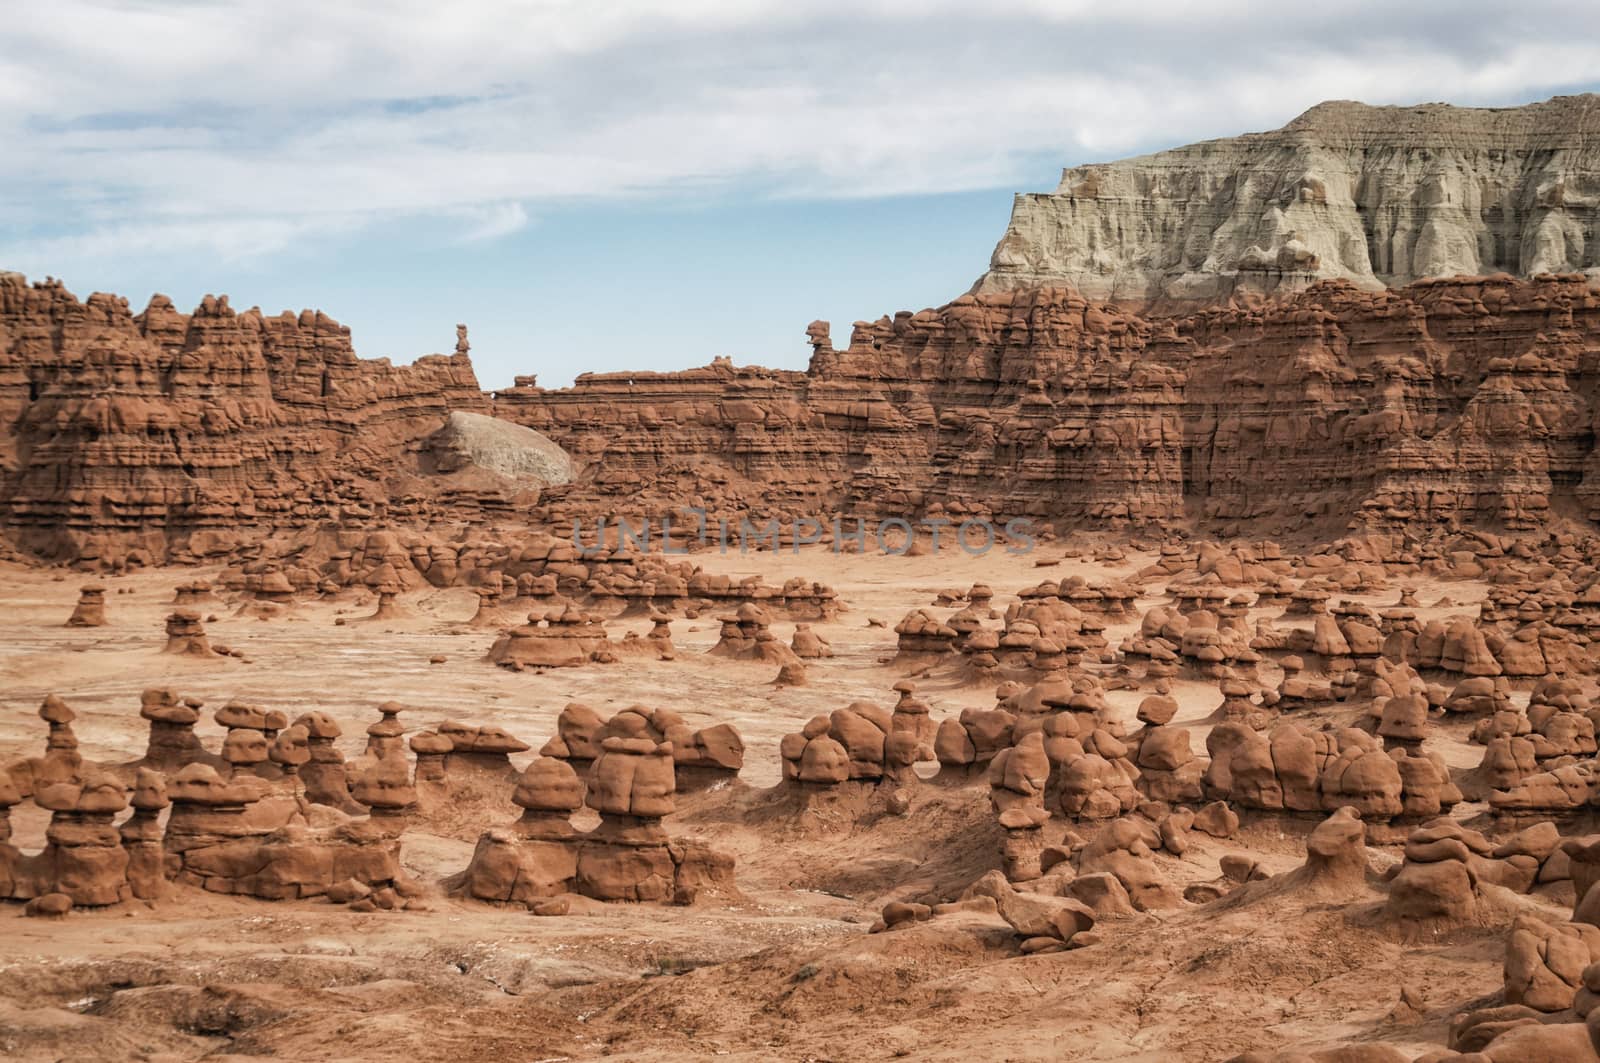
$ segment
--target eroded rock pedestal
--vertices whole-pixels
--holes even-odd
[[[659,821],[674,808],[673,748],[645,737],[602,739],[600,753],[589,769],[586,786],[568,762],[541,756],[523,773],[512,799],[526,812],[516,823],[484,833],[456,888],[460,893],[482,900],[531,904],[569,892],[601,900],[690,903],[703,891],[732,892],[734,859],[697,841],[670,839]],[[601,814],[601,825],[585,835],[577,832],[568,819],[582,802]]]
[[[164,840],[167,877],[214,892],[247,895],[268,899],[288,899],[323,896],[339,884],[353,879],[375,889],[392,888],[402,880],[398,835],[379,817],[353,819],[328,828],[309,828],[296,797],[276,790],[259,776],[241,775],[226,781],[207,765],[194,763],[177,773],[167,788],[173,805]]]

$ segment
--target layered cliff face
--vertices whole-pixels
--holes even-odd
[[[1296,295],[1250,307],[1205,310],[1173,323],[1177,339],[1151,351],[1162,363],[1184,366],[1184,492],[1196,520],[1215,528],[1393,526],[1418,530],[1465,525],[1529,530],[1554,518],[1600,518],[1600,462],[1595,451],[1596,388],[1600,381],[1600,295],[1578,275],[1519,282],[1507,276],[1423,282],[1396,291],[1364,292],[1345,282],[1325,282]]]
[[[0,527],[23,549],[42,556],[93,559],[103,550],[144,549],[152,558],[227,550],[252,528],[337,520],[353,523],[410,514],[426,504],[396,485],[406,461],[452,409],[485,409],[467,354],[424,357],[406,368],[355,357],[347,329],[318,311],[268,318],[255,309],[237,314],[224,299],[209,298],[190,316],[159,295],[137,316],[122,298],[98,293],[82,303],[56,282],[29,286],[19,274],[0,274]]]
[[[677,519],[689,506],[761,527],[771,518],[1034,518],[1066,527],[1188,526],[1208,534],[1335,536],[1354,526],[1424,533],[1467,526],[1524,531],[1562,520],[1600,521],[1600,292],[1582,274],[1453,278],[1370,292],[1343,280],[1156,319],[1085,299],[1067,287],[968,294],[940,308],[857,323],[845,350],[834,349],[825,323],[810,327],[814,355],[806,373],[737,367],[725,360],[683,373],[586,374],[569,390],[522,386],[483,396],[464,349],[402,367],[355,358],[346,329],[318,312],[269,318],[210,298],[188,317],[159,297],[139,316],[112,295],[79,302],[57,284],[0,277],[0,536],[33,556],[101,563],[138,547],[154,561],[234,554],[268,532],[329,522],[348,527],[458,522],[555,525],[602,515]],[[501,453],[525,432],[470,416],[492,445],[476,445],[446,425],[451,411],[492,415],[536,430],[564,448],[526,456]],[[545,469],[531,489],[495,466]]]
[[[535,427],[566,447],[583,470],[549,510],[557,518],[597,512],[660,516],[685,505],[771,516],[835,513],[914,517],[928,512],[1043,517],[1103,526],[1189,521],[1212,532],[1336,534],[1351,526],[1532,528],[1557,517],[1600,519],[1600,458],[1595,451],[1596,392],[1600,382],[1600,295],[1580,275],[1522,281],[1506,276],[1426,282],[1391,291],[1364,292],[1347,282],[1324,282],[1297,294],[1151,321],[1057,288],[967,295],[944,307],[856,325],[848,350],[834,351],[821,322],[811,327],[815,353],[807,374],[736,368],[726,362],[683,373],[585,375],[570,389],[515,388],[495,395],[496,414]]]
[[[1144,358],[1153,326],[1131,315],[1094,306],[1065,289],[961,297],[945,307],[855,325],[848,350],[834,350],[822,322],[811,327],[815,352],[808,373],[736,368],[726,361],[680,374],[585,374],[572,389],[515,388],[495,395],[495,414],[530,425],[559,443],[589,470],[567,495],[575,512],[609,502],[619,513],[663,515],[685,506],[769,516],[823,516],[837,512],[866,516],[915,518],[924,513],[1066,517],[1098,522],[1139,522],[1181,518],[1181,370]]]
[[[1548,272],[1600,272],[1600,96],[1583,94],[1515,108],[1481,109],[1432,104],[1413,107],[1375,107],[1353,102],[1323,103],[1276,131],[1210,141],[1132,159],[1067,169],[1055,193],[1021,195],[976,292],[1067,283],[1091,298],[1170,310],[1243,292],[1293,291],[1321,279],[1344,279],[1367,289],[1404,285],[1421,278],[1506,272],[1526,277]]]

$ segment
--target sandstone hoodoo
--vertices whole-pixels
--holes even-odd
[[[212,604],[218,601],[212,590],[212,586],[209,581],[201,580],[196,580],[185,583],[180,583],[176,588],[174,593],[173,604],[180,606],[202,606]]]
[[[209,642],[199,613],[195,610],[183,609],[171,613],[166,620],[167,641],[163,653],[200,658],[212,658],[217,652]]]
[[[715,655],[738,660],[757,660],[780,664],[795,663],[797,659],[796,653],[777,639],[770,629],[770,620],[766,612],[752,603],[744,603],[735,614],[718,617],[721,628],[718,642],[709,652]]]
[[[581,612],[570,603],[566,608],[542,614],[530,613],[526,625],[509,629],[498,638],[489,651],[488,661],[513,670],[577,667],[589,663],[610,663],[616,660],[615,652],[608,640],[603,620],[596,614]]]
[[[649,738],[607,737],[600,742],[600,754],[588,769],[586,785],[567,762],[543,757],[532,763],[518,781],[512,800],[526,811],[509,827],[489,831],[480,838],[471,863],[456,884],[462,895],[479,900],[522,903],[539,910],[538,903],[570,892],[599,900],[691,903],[706,890],[727,895],[733,891],[733,859],[698,842],[669,839],[659,821],[673,811],[674,776],[671,743],[658,743]],[[600,825],[585,835],[575,829],[569,819],[582,803],[600,814]]]
[[[358,812],[360,807],[350,794],[348,770],[342,753],[334,743],[342,735],[342,729],[336,720],[324,712],[312,712],[295,719],[294,726],[303,730],[307,739],[307,759],[298,771],[307,801],[333,807],[348,813]]]
[[[67,622],[68,627],[98,627],[106,624],[105,601],[105,588],[99,585],[86,585],[81,590],[78,602]]]
[[[676,791],[682,792],[726,782],[737,776],[744,764],[745,743],[736,728],[724,723],[693,730],[682,715],[669,709],[632,706],[605,720],[582,703],[566,705],[557,719],[558,733],[541,748],[540,757],[562,760],[576,767],[586,779],[607,738],[648,739],[657,746],[670,747],[674,765]]]
[[[190,763],[204,761],[210,756],[193,730],[200,718],[199,710],[204,704],[198,699],[180,699],[172,690],[165,688],[153,688],[143,691],[140,697],[140,716],[149,722],[149,738],[142,764],[164,773],[175,772]]]

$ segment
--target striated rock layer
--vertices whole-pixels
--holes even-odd
[[[1055,193],[1017,195],[1010,222],[975,292],[1067,284],[1091,297],[1146,306],[1223,299],[1234,293],[1298,289],[1321,279],[1346,279],[1365,289],[1404,285],[1420,278],[1505,271],[1526,277],[1548,272],[1600,272],[1600,96],[1581,94],[1514,108],[1464,108],[1441,104],[1377,107],[1349,101],[1321,103],[1279,130],[1214,140],[1131,159],[1067,168]]]
[[[1156,321],[1087,300],[1065,288],[968,294],[941,308],[857,323],[846,351],[832,349],[825,322],[810,328],[815,351],[807,373],[735,367],[725,360],[682,373],[585,374],[569,389],[512,388],[495,394],[496,415],[532,426],[566,447],[581,470],[574,484],[546,498],[554,519],[593,511],[661,515],[690,504],[721,512],[916,516],[927,512],[1056,518],[1106,525],[1188,521],[1225,534],[1249,526],[1323,533],[1351,526],[1533,528],[1554,517],[1600,517],[1600,460],[1595,456],[1595,394],[1600,372],[1600,294],[1579,274],[1518,281],[1508,276],[1465,277],[1368,292],[1342,281]]]
[[[406,515],[419,505],[396,480],[404,455],[417,450],[452,409],[481,410],[486,407],[463,344],[453,356],[430,355],[407,367],[356,358],[347,328],[318,311],[267,317],[256,309],[236,313],[224,298],[208,297],[192,315],[180,314],[163,295],[134,315],[125,299],[97,292],[82,303],[55,281],[29,286],[19,274],[0,273],[0,520],[19,547],[47,557],[94,558],[103,547],[144,550],[155,557],[226,552],[245,528],[336,520],[347,522]]]
[[[572,388],[546,391],[528,380],[488,396],[478,391],[465,348],[402,368],[355,358],[346,330],[320,314],[266,318],[210,299],[188,318],[159,298],[138,317],[111,295],[80,303],[53,282],[30,287],[4,274],[0,288],[0,533],[29,555],[106,564],[108,551],[142,549],[155,561],[231,554],[269,532],[337,524],[348,529],[533,522],[567,536],[576,517],[649,517],[658,535],[670,515],[678,544],[696,531],[684,508],[699,507],[733,526],[748,515],[752,541],[782,521],[785,543],[797,518],[919,519],[984,517],[995,527],[1013,518],[1107,527],[1181,523],[1212,534],[1341,534],[1348,528],[1530,530],[1560,519],[1600,519],[1600,461],[1594,449],[1600,387],[1600,294],[1582,274],[1453,278],[1367,292],[1344,280],[1155,320],[1057,288],[967,294],[940,308],[856,323],[847,349],[834,349],[825,322],[810,326],[814,354],[807,372],[738,368],[725,358],[684,373],[583,374]],[[523,468],[518,424],[554,442],[528,459],[573,464],[530,481],[495,470]],[[440,429],[452,410],[494,415],[489,446],[469,445]]]

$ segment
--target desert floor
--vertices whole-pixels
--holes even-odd
[[[715,619],[673,621],[677,658],[514,674],[484,661],[494,630],[466,626],[477,597],[465,588],[406,595],[404,620],[359,623],[371,602],[309,602],[270,622],[241,616],[219,603],[207,633],[246,658],[193,661],[161,654],[175,585],[209,573],[170,569],[107,580],[107,627],[65,628],[82,577],[10,568],[0,618],[0,761],[41,751],[45,728],[34,713],[46,693],[67,699],[86,759],[121,764],[145,749],[140,690],[161,685],[207,702],[199,734],[215,750],[223,733],[209,712],[234,698],[297,714],[322,709],[341,721],[346,756],[359,754],[377,703],[393,699],[411,707],[401,721],[419,730],[448,719],[499,724],[539,749],[565,703],[581,700],[605,715],[632,704],[673,707],[695,726],[729,721],[745,736],[747,764],[738,782],[681,799],[668,832],[704,838],[737,855],[740,896],[680,908],[584,902],[551,919],[435,895],[421,911],[360,914],[325,903],[242,900],[181,888],[171,901],[75,912],[63,921],[24,919],[20,905],[0,905],[0,1057],[22,1059],[445,1059],[498,1061],[743,1059],[752,1060],[1216,1060],[1253,1048],[1382,1040],[1421,1051],[1443,1045],[1450,1016],[1490,999],[1501,988],[1504,927],[1407,942],[1369,917],[1372,904],[1333,905],[1299,898],[1199,905],[1100,924],[1092,947],[1024,958],[1003,921],[978,914],[951,916],[887,934],[867,934],[884,902],[934,894],[948,898],[998,863],[999,832],[984,787],[920,787],[907,816],[869,815],[848,799],[800,798],[779,788],[779,739],[809,718],[863,698],[893,704],[895,622],[943,589],[990,583],[999,608],[1040,579],[1126,577],[1151,562],[1147,553],[1110,568],[1043,548],[1033,555],[858,556],[811,548],[799,555],[695,555],[708,568],[780,581],[799,574],[834,585],[849,610],[813,626],[836,655],[810,664],[808,686],[775,688],[775,667],[707,656],[719,633]],[[1248,851],[1275,872],[1299,865],[1314,818],[1247,819],[1241,834],[1222,842],[1200,835],[1184,858],[1156,857],[1174,883],[1215,880],[1222,855]],[[465,867],[480,831],[517,816],[506,797],[434,817],[404,835],[403,859],[410,874],[432,883]],[[937,719],[993,700],[993,691],[931,676],[918,682]],[[1214,683],[1180,681],[1174,689],[1198,751],[1220,696]],[[46,815],[28,803],[13,810],[14,842],[29,853],[42,846]],[[1456,606],[1421,616],[1472,610],[1481,583],[1417,584],[1424,605],[1448,593]],[[1481,752],[1452,731],[1428,740],[1454,764],[1474,765]],[[1570,898],[1534,896],[1526,903],[1564,922]],[[1129,723],[1145,690],[1110,694]],[[1144,584],[1139,612],[1163,601],[1160,581]],[[610,622],[612,638],[650,625],[634,618]],[[1396,1006],[1402,986],[1413,990],[1423,1007]],[[1114,645],[1137,625],[1127,621],[1106,632]],[[1400,858],[1394,847],[1373,850],[1376,864]],[[1390,605],[1399,583],[1367,600]],[[793,624],[779,619],[773,630],[786,642]]]

